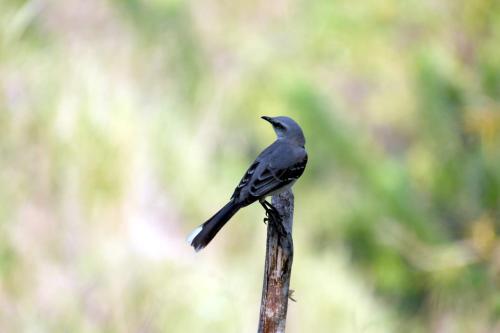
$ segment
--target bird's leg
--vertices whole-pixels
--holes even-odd
[[[274,223],[274,226],[278,232],[281,236],[286,236],[286,231],[282,223],[282,218],[280,212],[270,203],[266,201],[266,203],[269,207],[271,219],[271,223]]]
[[[276,219],[276,213],[279,217],[279,212],[278,214],[277,212],[274,206],[273,206],[268,202],[264,199],[259,200],[259,201],[265,210],[266,212],[266,220],[268,221],[271,219]]]
[[[260,200],[259,201],[265,210],[266,212],[266,217],[263,222],[268,222],[268,221],[275,224],[276,228],[281,231],[281,218],[280,214],[276,208],[270,203],[264,199]]]
[[[267,201],[263,200],[259,200],[259,202],[265,210],[266,212],[266,216],[263,220],[266,225],[268,221],[269,223],[270,218],[269,211],[268,212],[268,207],[265,205],[268,204]]]

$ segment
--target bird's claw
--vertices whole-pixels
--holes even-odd
[[[279,213],[273,206],[271,206],[272,208],[267,209],[266,212],[266,220],[269,221],[273,222],[278,223],[281,221],[281,217]]]
[[[260,202],[263,207],[264,208],[266,213],[266,217],[264,219],[264,223],[271,223],[278,232],[278,233],[282,235],[286,235],[286,232],[282,224],[282,219],[281,215],[277,209],[271,204],[265,200],[263,200]]]

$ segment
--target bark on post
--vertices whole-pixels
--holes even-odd
[[[290,189],[280,194],[272,197],[272,204],[279,212],[282,218],[281,223],[270,220],[268,222],[265,266],[259,325],[258,333],[266,333],[285,332],[286,318],[288,301],[290,293],[289,288],[293,255],[293,246],[292,233],[294,202],[294,195]]]

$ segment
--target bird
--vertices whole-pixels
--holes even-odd
[[[308,156],[305,147],[305,139],[302,129],[292,118],[285,116],[270,117],[263,116],[261,117],[272,125],[277,137],[275,141],[260,153],[248,169],[235,189],[228,203],[204,223],[192,231],[188,236],[187,241],[197,252],[206,247],[227,222],[241,209],[257,201],[263,206],[268,216],[279,218],[279,213],[265,198],[282,192],[292,187],[298,178],[303,174],[308,160]]]

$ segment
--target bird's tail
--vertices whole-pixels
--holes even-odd
[[[215,236],[220,230],[229,220],[241,207],[240,205],[236,204],[232,200],[227,204],[208,220],[197,228],[191,232],[187,239],[188,242],[197,252],[205,247]]]

